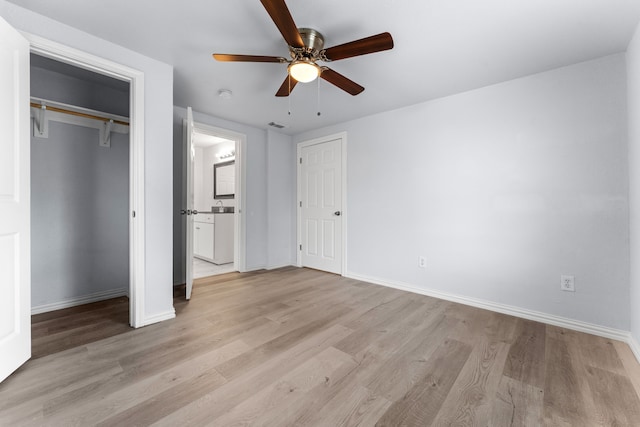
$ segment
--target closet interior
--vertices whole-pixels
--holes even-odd
[[[129,127],[130,90],[129,83],[32,53],[31,58],[31,115],[32,119],[31,152],[31,242],[32,315],[92,302],[128,295],[130,283],[130,231],[129,227],[130,203],[130,158]]]

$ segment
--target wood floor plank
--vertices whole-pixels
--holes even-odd
[[[544,392],[544,412],[545,422],[549,425],[590,425],[590,422],[586,412],[588,407],[583,400],[578,376],[579,372],[577,360],[572,359],[569,348],[569,343],[547,336],[545,346],[545,357],[546,363]]]
[[[640,366],[628,344],[618,341],[614,341],[614,346],[619,357],[625,369],[625,374],[631,382],[638,397],[640,398]]]
[[[323,330],[328,323],[336,316],[348,311],[342,307],[337,310],[329,310],[320,318],[273,339],[258,347],[254,348],[249,352],[246,352],[218,366],[217,369],[225,378],[232,379],[270,359],[275,355],[281,353],[298,344],[307,338]]]
[[[602,369],[589,366],[586,369],[587,375],[586,377],[592,393],[595,406],[598,416],[597,418],[599,425],[614,426],[640,426],[640,401],[635,393],[632,385],[627,377]]]
[[[431,424],[449,393],[462,368],[470,355],[472,348],[466,344],[453,340],[445,340],[435,351],[430,359],[426,363],[426,368],[421,379],[400,399],[393,403],[376,424],[376,426],[427,426]]]
[[[176,319],[137,329],[126,328],[127,300],[123,298],[33,316],[33,344],[39,357],[31,360],[0,384],[0,426],[140,425],[185,426],[215,425],[318,426],[355,425],[427,425],[550,426],[640,425],[640,366],[626,344],[577,332],[308,269],[292,267],[269,271],[234,273],[196,280],[191,301],[184,300],[185,286],[174,288]]]
[[[346,339],[337,344],[336,347],[347,353],[355,356],[372,343],[378,342],[383,339],[384,335],[407,332],[413,330],[430,321],[442,313],[443,309],[437,309],[442,306],[436,302],[411,301],[403,310],[404,316],[400,318],[395,312],[391,312],[386,316],[382,315],[359,328],[351,335]]]
[[[141,404],[119,413],[116,416],[108,418],[96,425],[103,427],[111,426],[116,427],[126,425],[148,425],[181,408],[192,401],[218,388],[227,382],[214,368],[202,372],[196,377],[181,383],[157,395]]]
[[[327,402],[320,410],[315,412],[301,425],[299,421],[291,424],[292,425],[345,426],[370,426],[375,424],[390,407],[392,403],[383,397],[375,395],[371,391],[356,383],[350,383],[349,385],[338,390],[334,397]]]
[[[353,331],[340,325],[335,325],[319,332],[293,347],[255,367],[209,394],[193,401],[189,404],[159,421],[156,425],[166,425],[197,426],[206,424],[210,420],[215,419],[264,388],[273,383],[274,379],[283,376],[294,368],[353,332]]]
[[[214,330],[190,336],[194,341],[185,346],[186,339],[173,342],[165,348],[159,346],[151,350],[147,349],[118,359],[118,363],[122,367],[123,371],[105,380],[93,382],[75,390],[58,396],[48,401],[44,407],[45,415],[51,415],[62,411],[72,402],[76,404],[88,403],[106,394],[110,394],[172,368],[177,362],[192,359],[200,355],[225,345],[227,340],[222,340],[219,333]],[[259,323],[259,319],[255,319],[254,327]]]
[[[612,340],[607,338],[590,336],[583,334],[575,334],[575,344],[579,347],[583,363],[587,366],[597,367],[617,374],[626,375],[625,369]]]
[[[447,340],[448,333],[453,329],[453,325],[457,325],[459,321],[445,316],[432,323],[425,332],[424,336],[419,336],[399,352],[395,353],[374,375],[369,382],[365,384],[367,388],[391,401],[395,402],[411,390],[416,382],[420,380],[430,368],[429,361],[434,351],[439,350],[443,342],[450,342],[455,340]]]
[[[328,347],[318,354],[281,377],[269,385],[215,419],[214,424],[222,426],[258,424],[263,425],[286,425],[287,415],[287,410],[303,399],[305,395],[319,385],[329,383],[336,372],[346,366],[347,370],[352,369],[355,364],[354,360],[349,356],[332,347]]]
[[[292,425],[315,425],[318,421],[313,421],[318,413],[324,413],[324,407],[338,394],[345,390],[362,388],[374,378],[378,376],[384,364],[389,362],[396,355],[414,347],[417,331],[424,331],[426,325],[436,325],[443,317],[443,313],[449,303],[441,301],[434,306],[427,301],[421,309],[406,317],[399,318],[389,324],[388,332],[382,334],[374,340],[368,342],[364,348],[352,354],[357,363],[357,367],[328,388],[322,388],[313,393],[313,397],[305,401],[306,409],[298,413]],[[377,403],[373,405],[378,409],[378,405],[386,406],[387,399],[372,392],[367,391]],[[333,347],[353,349],[348,343],[355,334],[353,333]],[[338,403],[334,402],[333,407]]]
[[[516,320],[517,325],[515,342],[511,345],[505,366],[504,375],[513,379],[538,388],[544,388],[544,380],[546,327],[544,324],[524,319]]]
[[[507,376],[503,376],[500,383],[492,409],[491,421],[486,425],[498,427],[519,427],[540,426],[544,425],[543,405],[544,401],[543,390],[528,384],[513,379]]]
[[[433,424],[437,426],[460,425],[489,425],[491,417],[493,405],[495,401],[494,397],[498,390],[509,348],[504,342],[486,342],[474,347],[471,353],[454,384],[451,391],[443,403]]]
[[[145,424],[144,420],[157,419],[146,415],[151,409],[154,414],[162,413],[169,407],[174,407],[175,402],[186,397],[192,400],[194,392],[190,391],[183,393],[175,393],[183,388],[185,383],[201,377],[204,372],[209,372],[208,378],[213,382],[209,385],[204,381],[202,385],[209,391],[227,381],[212,373],[215,366],[250,349],[241,341],[235,341],[192,359],[184,360],[167,370],[117,389],[110,393],[103,389],[102,394],[99,400],[94,400],[84,405],[77,405],[61,414],[47,417],[48,421],[54,424],[93,425],[106,420],[123,419],[123,412],[129,420],[129,424],[139,423]]]

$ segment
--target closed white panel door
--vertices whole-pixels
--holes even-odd
[[[194,190],[194,171],[195,149],[193,138],[194,126],[192,107],[187,107],[187,119],[185,141],[186,155],[187,159],[186,164],[187,189],[186,190],[187,197],[186,204],[186,247],[185,253],[186,275],[186,298],[188,301],[191,297],[193,282],[194,239]]]
[[[0,381],[5,379],[31,356],[30,311],[30,173],[29,104],[29,43],[5,21],[0,17],[0,236]]]
[[[303,266],[340,274],[342,273],[342,143],[340,139],[304,147],[301,151],[302,162],[300,166],[301,170],[301,235],[302,253],[301,260]]]

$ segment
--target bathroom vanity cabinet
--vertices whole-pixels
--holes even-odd
[[[218,264],[224,264],[233,262],[234,248],[234,217],[233,213],[198,213],[194,220],[194,256],[201,259]]]
[[[197,214],[194,220],[194,256],[211,262],[215,261],[214,260],[214,214]]]

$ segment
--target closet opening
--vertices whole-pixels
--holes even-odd
[[[131,189],[132,179],[132,154],[130,112],[131,86],[129,81],[121,80],[33,53],[31,59],[31,266],[32,336],[33,357],[37,357],[64,350],[65,346],[94,341],[128,330],[133,323],[130,314],[130,302],[132,259]],[[65,317],[79,313],[84,322],[69,322]]]

